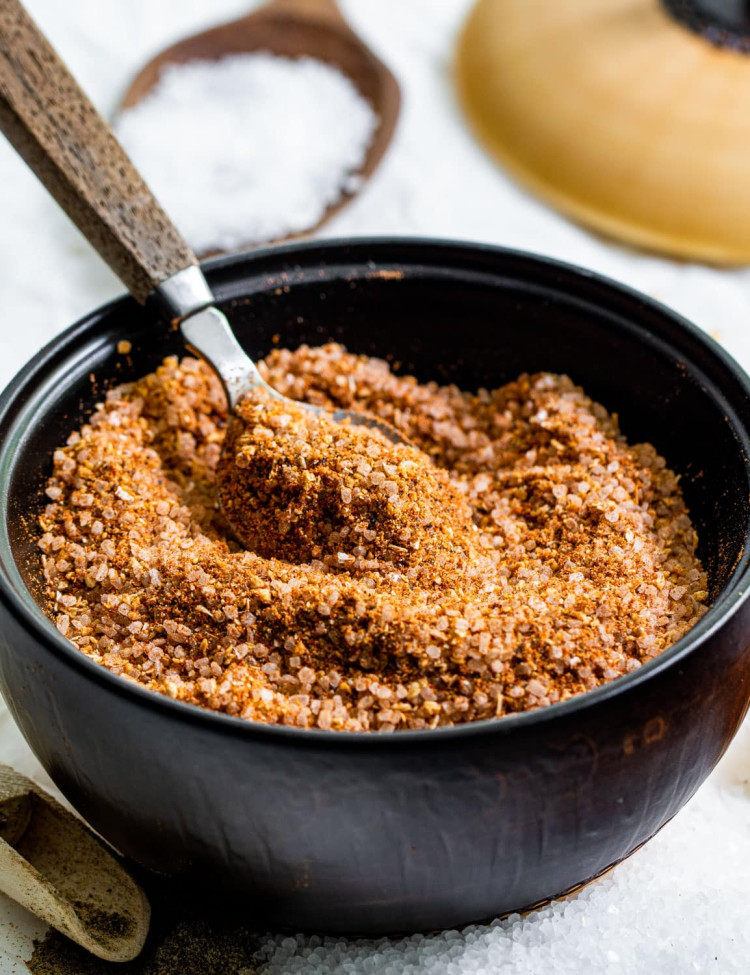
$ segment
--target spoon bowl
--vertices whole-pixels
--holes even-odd
[[[183,318],[180,327],[187,346],[207,361],[216,371],[223,383],[230,410],[234,410],[240,399],[258,389],[274,399],[290,401],[267,383],[262,377],[255,364],[238,342],[224,313],[211,305]],[[390,424],[374,415],[343,409],[331,410],[309,403],[295,403],[316,415],[327,415],[336,422],[376,430],[394,444],[407,443],[407,439]],[[176,276],[173,283],[178,283],[178,279],[188,282],[178,302],[185,301],[184,295],[192,288],[193,297],[187,300],[200,304],[200,293],[206,283],[196,267]],[[181,309],[188,305],[175,304],[171,310],[181,317]]]
[[[334,0],[273,0],[240,19],[220,25],[180,41],[160,53],[145,65],[131,83],[121,101],[120,110],[131,109],[144,99],[156,85],[165,67],[197,60],[217,60],[230,55],[266,52],[292,59],[310,57],[335,67],[351,80],[360,94],[370,103],[379,121],[361,168],[355,175],[357,188],[373,174],[387,150],[397,123],[401,99],[398,83],[389,69],[364,43],[347,23]],[[350,202],[358,189],[347,189],[336,202],[329,206],[321,219],[303,233],[290,235],[282,239],[287,240],[314,232]],[[201,253],[204,258],[219,252]]]

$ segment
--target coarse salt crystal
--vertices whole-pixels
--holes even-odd
[[[351,179],[361,168],[379,120],[349,78],[330,65],[311,58],[292,59],[259,52],[227,56],[215,61],[194,61],[164,68],[155,87],[137,106],[122,113],[115,128],[120,141],[195,251],[230,250],[249,244],[275,240],[315,227],[329,208],[355,187]],[[179,162],[175,161],[175,145],[180,147]]]

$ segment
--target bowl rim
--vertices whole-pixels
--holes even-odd
[[[596,706],[635,689],[673,667],[704,644],[737,613],[750,594],[750,519],[745,527],[745,544],[726,585],[703,617],[688,632],[665,651],[633,671],[588,691],[549,706],[455,725],[392,732],[327,730],[280,725],[242,718],[173,699],[119,676],[89,658],[59,633],[26,586],[14,560],[6,526],[6,481],[15,464],[7,446],[13,437],[0,442],[0,599],[23,627],[59,659],[116,694],[131,700],[134,705],[162,712],[165,717],[202,726],[204,731],[281,741],[289,738],[298,744],[337,747],[394,748],[401,742],[428,747],[441,741],[488,735],[506,736],[527,729],[538,728]],[[268,258],[282,260],[310,252],[393,246],[416,253],[427,246],[437,252],[459,250],[469,258],[471,254],[515,260],[593,282],[625,298],[635,300],[680,327],[728,371],[750,399],[750,378],[736,360],[715,340],[673,309],[629,286],[588,269],[536,253],[489,244],[446,238],[398,237],[384,235],[308,240],[223,255],[201,263],[209,278],[217,272],[243,264],[261,263]],[[114,309],[133,301],[127,293],[95,308],[54,337],[17,371],[0,395],[0,421],[15,406],[34,372],[43,369],[62,346],[104,321]],[[742,461],[750,479],[750,428]]]

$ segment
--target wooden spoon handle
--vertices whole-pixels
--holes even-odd
[[[136,299],[143,303],[160,281],[198,261],[153,196],[109,128],[19,2],[15,0],[0,0],[0,129],[23,158]],[[179,147],[175,146],[175,163],[179,166]]]

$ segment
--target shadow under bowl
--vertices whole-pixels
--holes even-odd
[[[714,342],[678,316],[637,293],[570,266],[495,248],[428,241],[384,239],[303,244],[226,258],[207,265],[208,279],[246,349],[257,358],[274,346],[339,340],[353,351],[386,357],[402,372],[468,389],[498,386],[525,371],[564,371],[619,417],[629,441],[652,441],[680,475],[710,580],[712,609],[681,641],[640,670],[589,693],[546,709],[453,728],[390,734],[310,731],[251,723],[182,704],[135,686],[90,661],[63,639],[34,603],[40,564],[31,533],[53,453],[112,383],[141,377],[169,354],[184,352],[180,337],[128,298],[99,309],[51,342],[19,374],[0,399],[0,686],[19,725],[40,761],[76,809],[121,852],[146,868],[221,890],[238,890],[248,914],[279,927],[368,934],[452,927],[534,905],[595,877],[645,842],[681,808],[711,771],[741,722],[750,699],[750,604],[746,601],[750,512],[750,386],[744,373]],[[116,353],[122,338],[133,343],[129,357]]]

